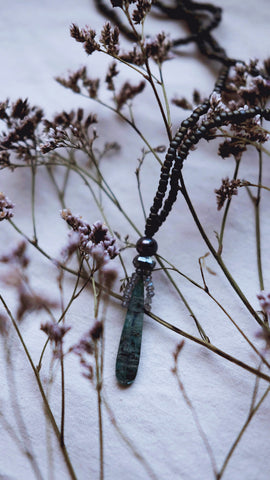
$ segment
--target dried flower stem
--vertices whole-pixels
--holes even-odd
[[[191,201],[185,186],[184,180],[182,174],[180,174],[180,181],[181,185],[180,189],[185,199],[190,211],[202,237],[207,245],[210,251],[219,265],[223,271],[228,280],[237,294],[239,296],[246,307],[255,319],[259,325],[262,325],[263,323],[260,318],[247,299],[240,288],[231,275],[229,271],[225,265],[221,257],[215,249],[210,241],[203,228]]]
[[[211,343],[206,342],[201,339],[194,336],[184,331],[164,320],[159,317],[151,312],[145,310],[145,314],[162,325],[180,335],[200,345],[205,347],[213,352],[218,355],[224,358],[230,362],[235,364],[258,377],[270,382],[270,376],[264,373],[259,370],[252,367],[238,359],[228,354],[215,346]]]
[[[216,304],[223,312],[231,322],[236,328],[253,350],[259,357],[264,364],[270,369],[270,365],[265,358],[261,353],[249,339],[243,331],[233,319],[226,310],[221,304],[210,292],[205,282],[205,280],[202,267],[202,256],[199,260],[200,269],[204,285],[204,290],[207,294]]]
[[[148,476],[153,480],[158,480],[158,478],[147,461],[143,456],[141,453],[139,453],[131,441],[124,433],[116,419],[111,407],[110,406],[107,400],[103,394],[103,403],[109,415],[111,423],[115,428],[120,437],[135,457],[141,464],[147,473]]]
[[[15,421],[17,425],[18,429],[23,440],[23,451],[30,463],[35,475],[37,479],[42,480],[43,478],[39,467],[35,457],[28,432],[23,418],[17,393],[16,378],[14,374],[16,370],[12,362],[12,358],[11,353],[9,346],[6,346],[5,350],[6,356],[7,377],[7,381],[9,392],[10,402],[12,406],[14,414]],[[19,439],[17,440],[21,443]]]
[[[168,270],[169,269],[166,269],[164,264],[160,256],[159,257],[158,255],[157,260],[167,277],[177,292],[181,300],[184,304],[188,311],[191,317],[194,321],[198,330],[199,333],[204,341],[210,343],[210,340],[194,313],[189,304],[182,293],[170,274]]]
[[[270,387],[268,387],[265,391],[261,398],[256,405],[249,413],[247,418],[236,439],[232,445],[229,451],[219,472],[217,476],[217,480],[221,479],[228,464],[228,463],[232,456],[242,437],[253,417],[257,412],[263,402],[266,398],[270,391]]]
[[[220,255],[222,254],[223,246],[223,240],[225,229],[227,219],[229,210],[231,203],[232,198],[228,198],[226,204],[221,224],[220,232],[218,236],[218,241],[219,245],[217,254]],[[233,180],[237,179],[240,163],[241,162],[236,160],[236,162],[233,176]]]
[[[260,213],[261,191],[260,185],[262,181],[262,164],[263,166],[262,157],[262,153],[261,149],[258,149],[259,161],[258,181],[257,194],[256,198],[254,200],[255,216],[256,240],[257,262],[258,274],[259,278],[260,290],[264,290],[264,284],[262,267],[261,250],[261,244]]]
[[[178,360],[179,356],[175,355],[174,367],[173,367],[172,371],[175,376],[180,390],[187,405],[190,410],[195,424],[209,457],[212,468],[215,478],[217,478],[217,474],[218,470],[213,451],[199,419],[199,417],[189,397],[182,381],[180,375],[178,364]]]
[[[35,366],[33,362],[32,358],[24,341],[19,328],[13,316],[1,294],[0,295],[0,299],[7,313],[11,320],[13,326],[21,344],[28,360],[32,369],[40,392],[44,405],[45,411],[48,417],[53,429],[60,446],[61,451],[63,455],[71,480],[78,480],[74,470],[69,457],[65,444],[61,444],[61,435],[47,399],[45,392],[42,385],[38,371]]]
[[[35,208],[35,196],[36,176],[36,171],[35,158],[31,158],[31,169],[32,173],[31,182],[31,210],[32,214],[33,234],[33,242],[37,244],[38,243],[36,227]]]

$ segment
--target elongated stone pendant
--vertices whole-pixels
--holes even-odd
[[[142,277],[138,277],[132,292],[120,340],[116,364],[116,376],[119,383],[123,385],[130,385],[134,380],[136,376],[139,363],[141,346],[144,310],[144,283]]]
[[[136,247],[139,254],[134,259],[133,263],[136,269],[131,278],[124,294],[123,305],[128,308],[120,340],[116,363],[116,376],[119,383],[124,386],[132,384],[135,379],[137,373],[140,357],[142,335],[143,323],[144,309],[150,310],[151,300],[154,294],[154,290],[151,277],[151,273],[155,265],[155,261],[149,256],[156,253],[157,249],[157,244],[155,240],[151,238],[142,237],[137,243]],[[144,286],[146,291],[146,297],[144,294]]]

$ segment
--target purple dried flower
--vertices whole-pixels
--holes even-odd
[[[62,342],[64,335],[72,328],[65,325],[61,325],[57,323],[51,322],[53,321],[49,321],[41,325],[40,329],[45,332],[48,336],[49,340],[54,342],[56,344]]]
[[[27,267],[29,262],[29,258],[26,254],[26,249],[27,245],[25,240],[21,240],[15,248],[11,250],[11,252],[7,254],[3,254],[0,258],[0,262],[4,263],[8,263],[18,265],[23,269]]]
[[[73,215],[69,209],[64,209],[61,213],[62,218],[68,223],[77,234],[77,237],[70,236],[68,245],[61,251],[67,259],[75,250],[77,245],[82,255],[89,255],[95,260],[95,268],[98,269],[104,264],[118,255],[119,251],[115,244],[115,238],[110,235],[107,227],[99,221],[98,221],[91,226],[87,223],[83,221],[81,217]]]
[[[56,308],[58,305],[58,303],[51,300],[44,296],[27,291],[22,282],[18,289],[19,293],[19,305],[17,311],[17,317],[20,322],[25,313],[29,312],[38,311],[44,309],[46,310],[50,308]]]
[[[9,199],[3,192],[0,192],[0,221],[13,217],[13,211],[14,205]]]
[[[264,291],[263,291],[259,294],[257,295],[258,301],[259,299],[260,306],[263,312],[268,316],[270,313],[270,293],[268,293]]]
[[[231,200],[232,196],[238,194],[238,192],[237,188],[241,185],[241,181],[238,179],[229,180],[228,176],[224,179],[222,179],[222,184],[220,188],[215,190],[216,195],[217,199],[217,209],[220,210],[223,206],[226,200]]]

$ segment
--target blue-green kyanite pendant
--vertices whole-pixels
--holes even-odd
[[[121,336],[116,363],[116,376],[119,383],[126,386],[131,384],[134,380],[136,376],[139,363],[143,323],[144,309],[144,281],[142,277],[138,276],[132,292]]]

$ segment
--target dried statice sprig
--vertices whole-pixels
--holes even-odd
[[[238,63],[231,69],[231,74],[228,78],[222,91],[218,92],[214,91],[210,98],[210,108],[202,121],[206,120],[211,121],[224,112],[233,112],[240,109],[248,111],[251,107],[263,107],[270,96],[270,81],[265,64],[260,66],[257,61],[251,61],[249,65]],[[260,114],[251,118],[249,118],[239,124],[235,123],[224,122],[224,126],[222,129],[223,134],[228,134],[231,138],[220,145],[219,152],[223,159],[233,154],[238,161],[243,153],[246,149],[248,143],[253,142],[263,143],[269,140],[269,136],[266,131],[262,128]],[[217,127],[209,133],[209,138],[214,137],[217,132]]]
[[[270,293],[265,291],[261,291],[257,296],[258,299],[260,304],[261,309],[267,317],[270,315]]]
[[[28,266],[29,262],[29,258],[27,254],[26,253],[27,244],[25,240],[23,240],[18,243],[16,247],[12,249],[9,253],[1,255],[0,258],[0,262],[2,263],[11,264],[17,266],[18,266],[22,269],[24,269]]]
[[[115,91],[114,79],[119,73],[119,71],[117,69],[117,65],[115,61],[111,63],[108,69],[105,79],[105,81],[107,85],[108,90]]]
[[[26,252],[27,243],[24,240],[19,242],[17,246],[8,253],[0,256],[0,262],[5,264],[9,267],[7,272],[3,273],[0,278],[5,285],[15,288],[18,297],[17,320],[21,321],[25,314],[29,312],[38,311],[44,309],[46,310],[58,307],[58,302],[51,300],[46,295],[34,293],[31,287],[26,272],[26,270],[29,264],[29,258]]]
[[[84,89],[89,96],[89,97],[94,99],[97,98],[100,82],[99,78],[94,79],[90,78],[87,73],[87,68],[84,66],[78,70],[68,75],[68,78],[56,77],[57,82],[76,93],[84,93]]]
[[[70,33],[72,37],[78,42],[83,43],[84,51],[89,55],[96,51],[102,51],[112,56],[117,56],[119,52],[119,31],[118,26],[112,27],[110,23],[106,22],[101,32],[100,39],[99,43],[96,40],[96,31],[86,26],[85,28],[81,29],[75,24],[72,24],[70,28]]]
[[[95,343],[102,337],[103,331],[103,323],[97,320],[92,328],[86,332],[77,344],[70,348],[70,352],[74,353],[79,357],[81,365],[83,369],[83,376],[89,380],[92,381],[94,377],[93,360],[93,356],[95,349]]]
[[[61,358],[63,354],[63,339],[66,334],[71,328],[70,326],[62,325],[64,324],[61,325],[52,321],[48,321],[48,322],[41,324],[40,330],[41,329],[48,337],[48,338],[53,345],[53,352],[54,358]]]
[[[151,8],[151,2],[147,0],[137,0],[136,4],[136,8],[134,10],[132,14],[132,19],[134,23],[135,24],[139,24],[143,22],[147,14],[150,12]]]
[[[5,220],[3,219],[8,219],[13,217],[13,210],[15,206],[3,192],[0,192],[0,221]]]
[[[130,51],[126,52],[122,52],[119,54],[119,58],[128,63],[135,64],[133,65],[141,66],[145,64],[146,60],[150,59],[154,60],[157,64],[161,65],[163,62],[172,58],[170,51],[172,47],[172,43],[168,35],[161,31],[156,37],[152,38],[147,38],[140,49],[136,44]]]
[[[115,96],[116,106],[117,104],[117,110],[120,111],[125,104],[130,100],[134,98],[137,94],[141,93],[145,87],[145,83],[146,82],[142,81],[136,86],[132,86],[128,81],[126,82],[125,82],[121,88],[120,92]]]
[[[78,149],[91,145],[97,137],[95,129],[93,130],[91,138],[89,134],[89,127],[97,123],[97,118],[95,114],[89,114],[85,119],[83,109],[79,108],[76,112],[72,110],[72,111],[68,113],[64,111],[60,114],[57,114],[52,121],[45,120],[44,123],[45,129],[43,142],[39,144],[40,151],[44,154],[61,147],[75,148]]]
[[[217,201],[217,210],[221,210],[226,200],[231,200],[233,196],[238,194],[238,187],[241,186],[241,180],[237,179],[233,179],[231,180],[227,177],[224,179],[222,179],[222,184],[220,188],[215,190]]]
[[[43,310],[54,309],[58,307],[58,302],[51,300],[45,295],[37,294],[33,292],[28,290],[28,285],[21,283],[18,289],[19,297],[19,305],[17,311],[17,318],[20,322],[26,313],[30,313],[30,312]]]
[[[69,209],[64,209],[61,213],[62,218],[72,227],[73,231],[69,238],[68,244],[62,251],[62,255],[66,261],[68,260],[77,247],[82,255],[88,257],[92,257],[95,263],[95,268],[97,269],[101,267],[111,259],[114,259],[119,253],[118,249],[115,243],[116,239],[110,235],[107,227],[99,221],[95,222],[91,227],[88,223],[84,222],[80,216],[73,215]],[[73,235],[75,231],[76,236]]]
[[[5,164],[9,165],[9,157],[10,153],[14,153],[18,159],[28,162],[30,162],[36,154],[38,131],[43,118],[43,111],[39,108],[35,106],[31,107],[27,100],[18,99],[15,103],[11,103],[7,100],[4,102],[0,103],[0,120],[2,120],[6,126],[7,131],[3,131],[0,137],[0,145],[1,165]]]

